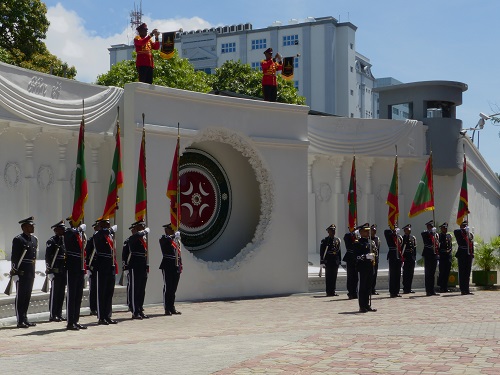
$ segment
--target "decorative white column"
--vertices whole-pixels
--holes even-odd
[[[362,162],[365,167],[366,178],[365,189],[365,196],[366,198],[363,206],[365,211],[363,217],[358,217],[359,224],[365,223],[365,219],[372,225],[375,221],[375,213],[374,198],[372,192],[373,179],[372,178],[372,169],[375,159],[371,157],[363,157]]]

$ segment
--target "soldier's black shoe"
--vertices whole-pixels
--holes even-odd
[[[84,329],[83,330],[87,329],[87,327],[82,325],[78,323],[74,324],[80,329]]]
[[[348,298],[351,299],[357,299],[358,298],[357,295],[349,295],[348,293]]]
[[[376,312],[377,310],[378,309],[374,309],[369,306],[365,308],[367,309],[366,310],[370,312]]]
[[[80,328],[75,324],[68,324],[67,326],[67,330],[71,330],[78,331]]]
[[[97,316],[97,311],[91,310],[90,312],[90,316]]]
[[[149,316],[143,313],[145,312],[141,311],[140,316],[142,319],[149,319]]]
[[[58,317],[52,317],[48,319],[50,320],[48,321],[53,322],[61,322],[61,319]]]
[[[98,325],[109,325],[109,324],[106,320],[102,319],[101,319],[99,320],[98,321]]]
[[[57,317],[61,320],[59,321],[67,321],[67,319],[62,317],[63,316],[59,316]]]
[[[142,320],[143,318],[141,315],[137,314],[133,314],[132,317],[132,319],[138,320]]]
[[[174,309],[174,310],[169,311],[174,315],[179,315],[183,314],[181,312]]]
[[[110,318],[106,318],[105,321],[109,324],[115,324],[119,323],[117,321]]]
[[[173,315],[172,314],[170,311],[166,310],[164,315],[169,316]]]
[[[17,324],[17,328],[29,328],[29,326],[23,322],[21,322]]]
[[[359,311],[359,313],[366,313],[368,310],[365,308],[360,308]]]
[[[372,291],[372,293],[370,294],[374,295],[378,295],[380,294],[376,291]]]
[[[32,327],[36,326],[36,323],[32,323],[28,321],[25,321],[24,324],[26,324],[28,327]]]
[[[390,298],[392,298],[403,297],[399,294],[392,294],[391,293]]]

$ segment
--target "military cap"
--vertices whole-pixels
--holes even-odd
[[[449,223],[445,222],[439,226],[441,227],[439,228],[445,227],[443,228],[448,228],[448,224]]]
[[[467,226],[468,225],[468,221],[466,220],[464,220],[461,225],[462,227],[462,225]]]
[[[94,228],[99,225],[99,220],[96,220],[92,225],[93,229]]]
[[[406,229],[411,230],[411,224],[408,224],[406,225],[401,229],[405,230]]]
[[[370,229],[370,225],[369,223],[365,223],[365,224],[359,226],[355,229],[362,230],[368,230]]]
[[[377,225],[376,224],[372,224],[371,227],[372,230],[377,230]]]
[[[168,228],[172,229],[171,223],[169,223],[162,226],[164,228]]]
[[[34,222],[34,217],[32,216],[30,217],[29,217],[25,219],[19,221],[19,224],[23,225],[24,224],[28,224],[35,225]]]
[[[139,25],[136,29],[136,31],[138,31],[142,29],[147,30],[148,30],[147,24],[145,23],[143,23]]]
[[[267,48],[264,52],[264,54],[270,53],[271,55],[273,53],[273,49],[271,48]]]
[[[435,221],[431,220],[429,221],[424,225],[429,226],[434,226],[434,222]]]
[[[51,229],[60,228],[65,228],[64,220],[62,220],[57,223],[51,226]]]
[[[106,218],[101,218],[97,220],[96,223],[110,223],[110,220]]]
[[[327,232],[330,228],[331,229],[335,231],[336,230],[336,226],[335,224],[331,224],[330,226],[326,228]]]

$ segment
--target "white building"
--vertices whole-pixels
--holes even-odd
[[[376,118],[373,98],[374,78],[371,73],[371,65],[368,58],[356,52],[355,34],[357,27],[348,22],[341,23],[332,17],[324,17],[316,18],[310,17],[302,21],[292,19],[286,24],[278,22],[264,29],[253,29],[251,23],[191,31],[185,31],[177,34],[176,47],[181,57],[189,59],[196,69],[212,73],[225,62],[229,60],[240,61],[260,70],[260,61],[264,58],[263,51],[270,47],[284,57],[300,56],[295,58],[294,83],[300,94],[306,98],[307,105],[313,110],[346,117],[365,118]],[[111,66],[119,61],[132,58],[133,47],[121,44],[109,47]]]

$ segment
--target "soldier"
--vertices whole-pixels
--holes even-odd
[[[282,60],[281,56],[278,52],[273,59],[272,55],[273,53],[273,48],[269,48],[264,51],[265,59],[261,61],[261,66],[263,75],[262,80],[262,88],[264,99],[265,101],[276,102],[277,96],[277,81],[276,72],[283,69]]]
[[[46,273],[51,285],[49,303],[50,321],[54,322],[67,321],[62,316],[62,309],[65,295],[66,281],[66,268],[65,264],[66,252],[64,242],[64,234],[66,227],[63,220],[51,226],[55,234],[47,241],[46,246],[45,263],[46,261]]]
[[[114,239],[114,235],[117,228],[115,224],[111,229],[109,219],[99,219],[100,229],[93,235],[94,244],[96,248],[97,263],[97,297],[98,325],[118,324],[116,320],[111,319],[112,313],[112,300],[114,293],[115,282],[118,269],[116,261],[116,252]]]
[[[439,256],[439,239],[434,226],[434,221],[432,220],[426,223],[427,230],[420,233],[422,237],[424,243],[424,247],[422,255],[424,258],[424,271],[425,283],[426,295],[429,296],[437,295],[435,292],[434,283],[435,273]]]
[[[372,289],[373,275],[373,267],[375,260],[375,255],[373,252],[375,245],[370,238],[370,226],[368,223],[358,227],[361,238],[357,241],[353,243],[357,264],[357,269],[359,273],[359,289],[358,294],[359,312],[364,313],[371,311],[378,311],[371,307],[371,301],[370,297]]]
[[[402,244],[403,240],[402,236],[399,233],[399,228],[395,227],[397,228],[392,229],[388,229],[384,230],[384,235],[389,248],[387,258],[389,265],[389,290],[391,298],[402,297],[399,293],[400,289],[401,275],[401,271],[403,260]]]
[[[380,239],[376,234],[377,230],[377,226],[378,225],[374,224],[371,226],[370,233],[370,237],[374,244],[373,252],[375,255],[375,260],[373,276],[372,289],[372,295],[379,295],[379,294],[376,290],[376,282],[378,273],[379,259],[380,243]]]
[[[414,274],[414,270],[416,262],[416,247],[417,245],[415,236],[411,234],[411,224],[407,224],[407,225],[403,227],[404,232],[402,246],[404,260],[403,267],[403,274],[402,278],[403,288],[403,294],[415,293],[412,289],[412,283]]]
[[[67,289],[66,297],[67,311],[67,330],[76,330],[85,329],[88,327],[79,324],[80,312],[84,286],[84,280],[86,269],[86,264],[84,251],[86,239],[85,234],[86,224],[79,225],[73,221],[71,217],[67,217],[71,227],[66,229],[64,233],[64,241],[66,252],[66,267]]]
[[[132,286],[129,272],[128,268],[128,264],[130,260],[131,255],[128,243],[129,243],[128,237],[124,242],[122,252],[122,267],[123,277],[127,279],[127,284],[126,288],[127,300],[128,311],[133,312],[132,301]],[[137,229],[132,225],[127,229],[131,230],[132,235],[136,233]]]
[[[451,292],[448,288],[448,281],[451,268],[452,258],[452,239],[451,234],[447,233],[448,229],[448,223],[446,222],[440,226],[441,233],[439,235],[439,271],[438,284],[440,288],[440,292],[442,293]]]
[[[325,230],[328,232],[328,236],[321,241],[320,250],[321,263],[325,268],[325,273],[326,295],[329,296],[339,296],[336,292],[336,285],[338,270],[341,260],[341,253],[340,244],[341,242],[339,238],[335,237],[336,227],[333,223]]]
[[[96,253],[93,236],[100,228],[99,222],[97,220],[92,226],[94,230],[93,235],[89,238],[88,238],[85,250],[86,250],[86,261],[88,269],[89,291],[89,300],[90,316],[97,316],[97,261]]]
[[[148,256],[147,235],[149,232],[149,228],[146,228],[144,221],[140,220],[131,225],[133,232],[124,245],[123,253],[127,256],[125,265],[128,272],[128,287],[130,287],[130,303],[132,310],[132,319],[145,319],[149,318],[143,311],[143,307],[145,295],[145,291],[149,268],[148,263]]]
[[[136,54],[136,67],[139,78],[139,82],[142,82],[152,84],[153,80],[154,61],[153,57],[152,50],[157,50],[160,48],[160,44],[158,40],[159,32],[156,28],[148,35],[148,29],[146,24],[143,23],[136,28],[138,34],[134,39],[134,43]],[[155,41],[150,40],[154,35]]]
[[[456,256],[458,260],[459,278],[459,285],[462,295],[473,294],[469,288],[469,282],[473,258],[474,258],[474,235],[470,232],[467,221],[463,221],[459,229],[454,230],[454,234],[458,244]]]
[[[346,252],[342,260],[346,263],[346,285],[349,299],[354,299],[358,298],[357,288],[358,286],[358,274],[356,268],[356,257],[354,254],[354,250],[353,245],[357,240],[356,236],[354,232],[347,232],[344,236],[344,241]]]
[[[27,312],[29,305],[35,277],[35,265],[38,248],[38,241],[37,237],[33,235],[34,231],[34,218],[33,216],[18,222],[21,224],[22,233],[17,236],[13,239],[11,259],[12,264],[10,273],[12,280],[16,286],[15,308],[18,328],[26,328],[37,325],[28,321],[27,316]]]
[[[164,301],[165,315],[169,316],[182,313],[175,308],[175,295],[182,270],[182,263],[180,249],[180,232],[174,232],[170,223],[169,224],[163,225],[165,233],[159,240],[163,258],[159,268],[162,270],[164,285],[163,289],[164,297]]]

